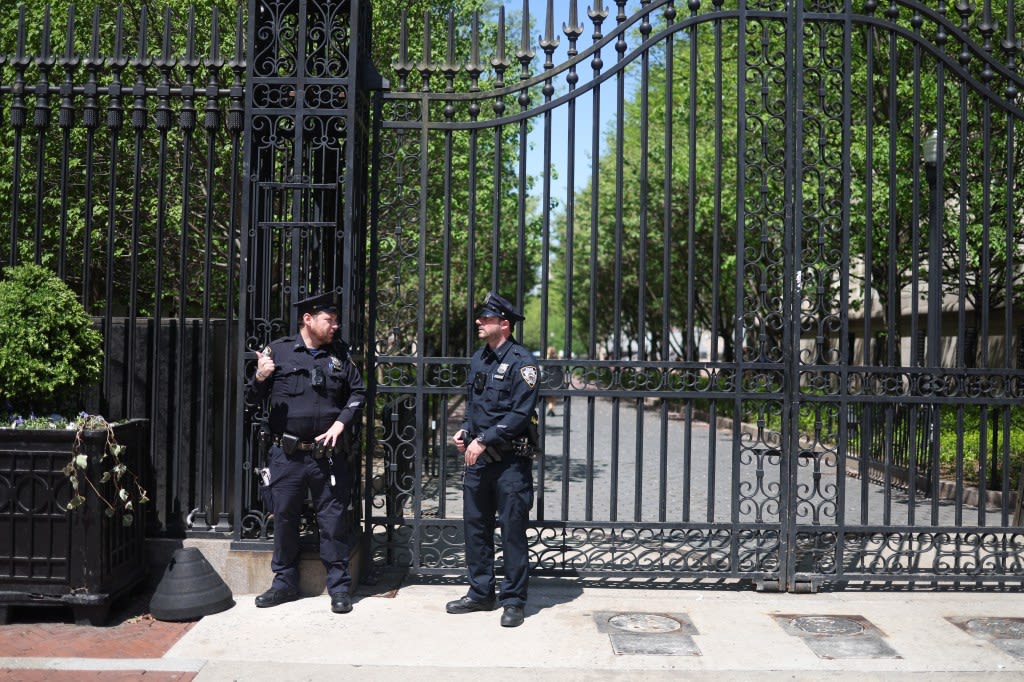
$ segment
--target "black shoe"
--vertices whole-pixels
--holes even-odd
[[[331,608],[332,612],[340,614],[350,612],[352,609],[352,603],[349,593],[339,592],[331,595]]]
[[[277,606],[298,599],[298,594],[296,590],[286,589],[276,589],[271,588],[262,594],[258,595],[255,599],[256,606],[261,608]]]
[[[495,599],[480,601],[472,599],[468,596],[465,596],[460,599],[448,602],[446,606],[446,611],[451,614],[459,614],[483,611],[491,611],[498,607]]]
[[[500,622],[501,626],[506,627],[517,627],[524,622],[524,614],[522,606],[505,606]]]

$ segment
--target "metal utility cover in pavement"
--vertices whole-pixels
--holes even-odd
[[[866,619],[860,616],[840,615],[789,615],[781,614],[773,616],[777,623],[789,634],[801,638],[805,643],[819,658],[828,659],[863,658],[902,658],[883,639],[884,635]]]
[[[990,617],[947,617],[947,620],[977,638],[989,641],[1011,656],[1020,659],[1024,659],[1024,618]]]
[[[600,632],[607,633],[615,655],[659,655],[698,656],[702,654],[690,635],[698,634],[688,617],[682,614],[627,612],[598,612],[593,615]]]

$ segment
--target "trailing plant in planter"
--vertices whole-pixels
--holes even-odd
[[[101,502],[108,517],[120,513],[121,522],[127,526],[135,521],[135,506],[149,501],[148,495],[137,474],[124,462],[125,446],[118,442],[113,424],[101,416],[83,412],[75,417],[69,418],[57,414],[41,417],[31,414],[27,417],[17,414],[6,413],[0,414],[0,428],[32,430],[64,430],[75,431],[71,449],[71,457],[62,470],[71,485],[72,495],[66,504],[66,509],[73,510],[83,507],[86,501],[85,495],[92,494]],[[90,457],[83,447],[83,436],[92,431],[105,431],[105,441],[103,449],[99,456],[98,468],[101,472],[97,481],[90,477]],[[105,492],[108,483],[113,485],[113,494]]]
[[[95,494],[102,502],[109,517],[120,511],[122,523],[129,526],[134,522],[136,505],[148,502],[148,497],[138,477],[123,461],[124,448],[117,440],[113,426],[103,417],[82,412],[72,417],[65,416],[84,403],[84,392],[101,378],[103,356],[102,337],[73,291],[55,273],[39,265],[28,263],[5,268],[0,283],[0,410],[5,413],[0,419],[0,427],[34,429],[71,429],[76,433],[69,460],[63,471],[71,484],[72,494],[66,506],[70,510],[82,508],[87,494]],[[83,433],[95,430],[106,431],[106,441],[97,466],[90,468],[89,456],[82,449]],[[103,492],[109,482],[113,487],[113,494]],[[94,480],[89,471],[99,471],[98,480]]]
[[[108,517],[120,512],[123,525],[131,525],[134,520],[134,505],[148,503],[148,496],[137,475],[129,469],[122,459],[126,447],[117,442],[113,425],[101,416],[81,413],[74,423],[76,431],[72,460],[64,467],[64,473],[70,480],[74,494],[66,506],[70,511],[84,506],[83,483],[103,502]],[[102,473],[99,481],[100,485],[111,482],[116,493],[110,499],[102,493],[96,482],[92,481],[88,475],[89,464],[88,455],[83,452],[82,435],[87,430],[105,430],[106,441],[101,460]],[[109,459],[109,466],[102,466]]]

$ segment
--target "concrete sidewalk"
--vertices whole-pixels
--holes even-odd
[[[663,589],[655,581],[642,588],[585,587],[571,580],[533,578],[525,625],[514,629],[499,627],[500,612],[448,615],[443,604],[464,594],[463,585],[413,582],[394,589],[360,589],[351,614],[332,615],[327,596],[311,597],[270,609],[255,609],[252,595],[235,595],[235,607],[195,622],[160,659],[0,658],[0,668],[16,679],[44,679],[28,675],[29,671],[92,670],[179,671],[181,679],[201,682],[347,679],[388,680],[465,680],[496,679],[567,680],[670,679],[725,680],[770,679],[890,679],[912,675],[919,679],[977,679],[993,676],[1024,677],[1024,601],[1017,592],[839,592],[804,595],[759,593],[743,588],[713,586]]]

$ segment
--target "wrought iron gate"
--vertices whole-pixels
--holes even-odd
[[[251,418],[239,395],[255,349],[293,324],[289,302],[313,289],[334,288],[345,296],[344,336],[363,353],[374,398],[364,429],[363,518],[373,561],[436,574],[461,570],[460,466],[448,445],[474,340],[473,305],[491,287],[524,306],[528,319],[516,333],[544,357],[543,434],[532,545],[537,573],[755,581],[766,589],[809,590],[823,583],[871,582],[1020,584],[1022,565],[1021,511],[1024,440],[1024,226],[1020,32],[1013,3],[890,2],[637,0],[529,3],[509,18],[429,15],[410,17],[389,63],[377,63],[391,90],[370,97],[378,79],[369,61],[370,0],[255,0],[230,18],[207,6],[182,15],[123,10],[57,18],[44,8],[20,7],[0,56],[0,132],[11,152],[0,161],[0,200],[8,230],[0,260],[44,262],[72,284],[105,332],[106,370],[91,402],[110,417],[151,419],[150,536],[203,535],[259,544],[267,532],[255,495]]]
[[[594,2],[585,17],[572,0],[558,34],[551,0],[535,16],[527,0],[516,17],[409,16],[391,65],[378,64],[391,83],[376,112],[369,280],[376,372],[371,494],[365,515],[375,563],[407,565],[421,573],[450,573],[462,566],[460,467],[449,441],[458,421],[468,359],[475,348],[473,305],[491,287],[522,305],[529,319],[516,332],[543,357],[543,454],[537,461],[537,501],[531,541],[535,573],[749,580],[768,590],[810,591],[825,583],[1019,583],[1024,571],[1020,517],[1024,380],[1021,358],[1024,219],[1018,169],[1024,168],[1018,34],[1012,7],[869,1],[860,6],[828,1]],[[545,27],[535,45],[533,19]]]

